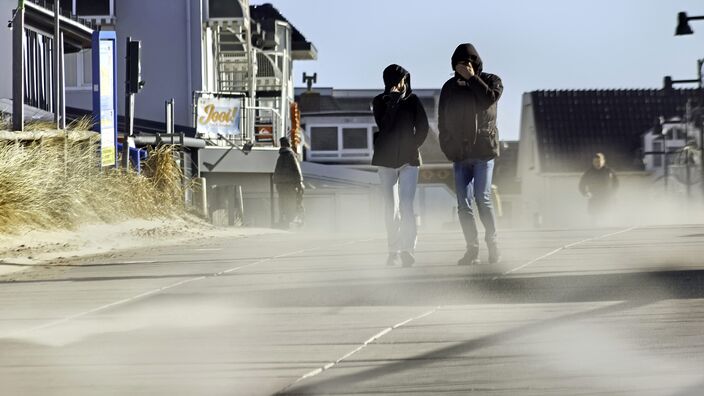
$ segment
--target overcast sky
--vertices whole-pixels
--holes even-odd
[[[518,139],[521,97],[524,92],[546,89],[609,89],[660,88],[665,74],[677,79],[692,79],[696,77],[696,59],[704,57],[704,21],[690,21],[695,35],[674,37],[678,11],[686,11],[690,15],[704,15],[704,0],[489,0],[480,2],[471,0],[281,0],[255,1],[251,4],[271,3],[318,48],[318,61],[299,61],[294,64],[294,81],[300,87],[302,72],[318,73],[318,86],[340,88],[382,88],[382,69],[390,63],[399,63],[411,72],[414,88],[438,88],[451,76],[450,57],[458,43],[472,42],[484,60],[485,71],[497,74],[503,79],[505,90],[499,105],[499,128],[502,139]]]

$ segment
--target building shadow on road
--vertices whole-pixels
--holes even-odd
[[[293,386],[278,393],[282,395],[321,394],[334,393],[342,387],[354,385],[366,381],[410,370],[418,370],[439,360],[461,355],[507,342],[519,337],[548,330],[554,327],[593,317],[618,313],[640,307],[657,301],[650,299],[643,299],[623,302],[581,312],[564,315],[549,319],[516,327],[492,334],[472,339],[394,362],[350,374],[335,377],[323,380],[311,380],[310,383]]]
[[[410,277],[352,282],[333,282],[323,285],[278,288],[274,294],[270,290],[249,290],[235,298],[253,306],[273,306],[277,307],[300,306],[342,307],[347,306],[432,306],[461,304],[512,303],[550,303],[674,299],[685,299],[704,298],[704,270],[663,270],[643,272],[541,276],[500,278],[461,276],[456,277],[425,275],[421,277]]]

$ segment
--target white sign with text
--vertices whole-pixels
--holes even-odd
[[[199,98],[197,108],[197,122],[196,129],[198,133],[211,138],[217,138],[218,134],[227,135],[237,135],[241,134],[241,99],[237,98]]]

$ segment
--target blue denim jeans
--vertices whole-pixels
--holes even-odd
[[[466,240],[467,248],[478,248],[478,232],[472,205],[472,199],[474,199],[479,213],[479,217],[485,229],[485,240],[488,244],[497,242],[496,221],[491,194],[494,160],[485,160],[467,159],[462,161],[454,162],[453,166],[458,207],[459,220]]]
[[[401,251],[413,252],[416,244],[417,234],[414,206],[414,201],[419,171],[419,167],[406,164],[399,168],[378,167],[378,171],[385,208],[385,220],[389,253]]]

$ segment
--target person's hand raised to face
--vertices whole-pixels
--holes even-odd
[[[404,92],[406,87],[405,78],[403,78],[398,84],[392,87],[390,91],[393,92]]]
[[[469,61],[465,60],[460,62],[455,66],[455,70],[462,78],[467,80],[473,76],[475,75],[475,73],[473,67]]]

